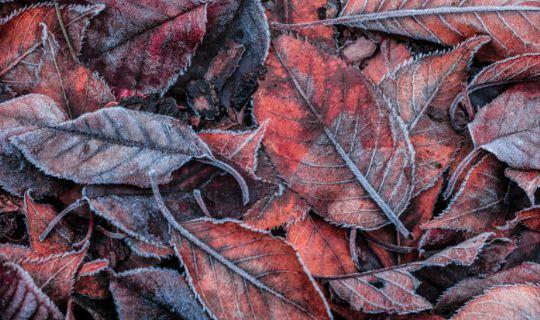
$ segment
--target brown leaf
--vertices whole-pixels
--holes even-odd
[[[277,170],[293,189],[308,201],[321,216],[336,223],[356,226],[362,229],[375,229],[387,224],[390,217],[402,233],[409,234],[395,217],[405,210],[412,194],[413,154],[410,143],[403,125],[397,117],[388,110],[382,98],[357,69],[349,66],[337,58],[323,53],[310,44],[288,36],[281,36],[274,41],[275,50],[267,60],[268,73],[255,97],[255,115],[258,121],[268,121],[268,128],[263,143]]]
[[[524,190],[528,197],[532,206],[535,204],[535,194],[539,187],[540,189],[540,171],[536,170],[530,170],[526,171],[507,168],[505,171],[505,176],[515,182],[520,188]]]
[[[143,187],[150,187],[148,172],[152,170],[156,172],[160,183],[168,183],[171,179],[171,172],[184,164],[193,158],[212,158],[211,153],[207,146],[196,136],[192,129],[169,117],[115,107],[102,109],[93,113],[88,113],[77,119],[47,128],[37,130],[12,138],[12,143],[23,152],[28,159],[47,174],[62,178],[69,179],[82,184],[128,184]]]
[[[540,286],[532,284],[517,284],[515,285],[499,285],[487,290],[485,294],[475,298],[453,316],[451,320],[475,320],[492,319],[493,315],[505,319],[536,319],[540,317]]]
[[[431,308],[431,303],[415,292],[421,282],[413,276],[413,272],[429,266],[437,266],[442,267],[452,264],[468,266],[474,262],[492,234],[484,233],[453,247],[444,250],[423,261],[420,261],[385,269],[368,271],[357,276],[331,280],[329,282],[332,288],[340,298],[350,303],[353,309],[367,313],[380,313],[403,314],[414,313]]]
[[[175,233],[175,249],[188,273],[189,281],[208,309],[218,318],[238,317],[240,319],[283,319],[289,317],[296,319],[330,319],[329,309],[317,286],[298,258],[293,248],[282,240],[268,234],[248,229],[238,223],[226,220],[218,222],[205,219],[201,219],[176,225],[181,231]]]
[[[368,60],[365,67],[362,71],[366,77],[376,84],[379,84],[386,74],[398,68],[403,63],[409,59],[411,55],[406,45],[386,36],[380,44],[379,52],[373,57]]]
[[[94,69],[99,71],[108,81],[119,97],[165,92],[181,73],[185,71],[197,47],[202,41],[206,31],[207,15],[207,4],[191,0],[185,0],[172,2],[163,0],[151,2],[141,0],[126,2],[115,0],[92,0],[91,3],[104,3],[106,7],[102,14],[93,19],[88,31],[83,52],[83,60],[88,62]]]
[[[29,274],[17,264],[4,261],[0,261],[0,283],[3,283],[0,287],[0,316],[4,319],[54,319],[58,320],[65,318],[58,308],[41,290],[33,281]]]
[[[534,83],[516,85],[506,91],[478,112],[473,122],[469,124],[468,128],[476,148],[481,148],[494,154],[497,158],[513,167],[521,169],[540,169],[540,155],[537,151],[537,144],[540,139],[540,87]]]
[[[510,284],[540,283],[540,265],[532,262],[526,262],[516,267],[496,273],[485,278],[478,277],[466,279],[445,291],[438,300],[436,307],[439,312],[448,311],[467,302],[472,297],[480,295],[485,290],[495,285]]]
[[[279,193],[262,199],[255,203],[245,214],[243,218],[245,223],[258,229],[268,230],[282,226],[288,227],[298,220],[306,216],[309,208],[305,201],[294,192],[288,189],[286,189]]]
[[[506,185],[502,179],[503,173],[501,164],[493,157],[488,155],[484,157],[473,167],[472,167],[457,193],[454,195],[445,211],[431,221],[423,225],[422,228],[427,229],[441,228],[444,229],[461,230],[476,233],[491,229],[500,224],[504,221],[504,214],[502,211],[502,206],[507,190]]]
[[[311,274],[315,276],[332,276],[353,273],[357,271],[354,263],[351,257],[347,236],[347,230],[336,227],[331,225],[320,218],[309,214],[306,218],[293,224],[288,230],[287,235],[287,239],[298,252]]]
[[[475,0],[470,0],[459,2],[447,1],[428,1],[424,2],[414,1],[404,3],[398,2],[372,1],[364,4],[361,0],[352,0],[347,2],[342,11],[338,22],[364,29],[373,30],[405,36],[451,46],[473,36],[485,34],[491,36],[494,40],[482,50],[483,55],[490,58],[505,57],[526,53],[540,51],[540,31],[538,21],[540,10],[536,1],[529,2],[493,0],[486,2]]]
[[[114,298],[118,315],[122,319],[191,319],[196,320],[209,319],[201,306],[193,296],[187,283],[179,273],[173,270],[156,268],[140,268],[112,275],[110,288]]]

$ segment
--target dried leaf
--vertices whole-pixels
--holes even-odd
[[[56,227],[54,231],[48,236],[46,240],[42,242],[39,238],[40,236],[57,214],[57,210],[52,206],[48,204],[40,204],[35,202],[27,192],[24,197],[24,212],[26,217],[27,231],[29,235],[30,245],[35,253],[39,255],[46,255],[62,253],[71,250],[70,242],[74,240],[74,233],[66,226],[68,225],[62,223]]]
[[[481,109],[468,127],[475,146],[493,153],[497,158],[513,167],[521,169],[540,169],[540,155],[537,151],[537,145],[540,140],[540,87],[536,84],[532,83],[514,86],[506,91],[489,104]]]
[[[48,97],[43,95],[32,94],[12,99],[0,104],[0,152],[0,185],[9,192],[15,195],[22,196],[26,191],[31,189],[34,195],[41,196],[48,194],[58,194],[63,188],[61,183],[47,176],[34,167],[20,156],[19,152],[11,145],[8,139],[12,136],[30,131],[47,126],[58,124],[65,120],[65,115],[54,101]]]
[[[469,93],[473,92],[479,89],[489,86],[499,85],[512,82],[531,81],[537,79],[540,75],[540,53],[528,53],[512,57],[496,62],[483,69],[473,78],[469,84]]]
[[[536,170],[530,170],[526,171],[507,168],[505,171],[505,176],[517,183],[520,188],[524,190],[532,205],[536,204],[535,203],[535,194],[539,187],[540,189],[540,171]]]
[[[327,55],[309,44],[289,36],[282,36],[274,41],[275,49],[267,61],[268,73],[255,97],[255,115],[258,121],[268,121],[268,128],[263,143],[277,169],[290,186],[310,203],[318,213],[327,219],[343,225],[353,225],[366,230],[378,228],[388,223],[387,216],[394,216],[394,224],[400,225],[395,217],[404,211],[412,195],[413,154],[410,143],[403,125],[397,117],[388,110],[378,92],[374,90],[360,72],[335,57]],[[400,231],[407,235],[407,231],[400,226]]]
[[[387,37],[383,39],[380,45],[379,52],[373,57],[368,60],[364,69],[362,70],[365,76],[375,84],[379,84],[385,75],[392,71],[397,69],[400,65],[408,60],[412,56],[405,44],[397,42],[396,40]]]
[[[286,189],[281,192],[262,199],[255,203],[245,214],[243,218],[245,223],[258,229],[268,230],[282,226],[288,227],[298,220],[306,216],[309,208],[305,201],[292,191],[288,189]]]
[[[415,292],[421,282],[413,276],[412,272],[431,266],[437,266],[442,267],[452,264],[468,266],[474,262],[492,234],[484,233],[455,246],[442,251],[423,261],[415,262],[386,269],[369,271],[358,276],[332,280],[329,281],[332,288],[340,298],[350,303],[353,309],[367,313],[377,313],[381,312],[403,314],[414,313],[431,308],[431,303]]]
[[[77,272],[87,252],[87,246],[78,251],[65,252],[60,254],[44,255],[39,254],[28,248],[20,246],[8,245],[0,245],[0,256],[12,262],[19,264],[23,269],[29,273],[37,285],[56,303],[65,304],[71,293],[75,280]]]
[[[29,274],[19,266],[14,263],[2,261],[0,265],[0,283],[3,283],[0,287],[0,316],[4,319],[53,319],[60,320],[65,318],[58,308],[41,290],[33,281]]]
[[[540,317],[540,287],[532,284],[519,284],[515,285],[504,285],[496,286],[486,291],[486,293],[472,300],[452,317],[453,320],[465,320],[469,319],[474,320],[492,319],[494,314],[504,319],[536,319]]]
[[[496,273],[485,278],[470,278],[462,281],[445,291],[439,299],[436,308],[440,311],[446,311],[458,306],[462,305],[472,297],[480,295],[485,290],[495,285],[510,284],[540,283],[540,265],[532,262],[526,262],[516,267]]]
[[[184,164],[193,158],[211,158],[211,152],[190,128],[169,117],[115,107],[86,114],[75,120],[24,134],[11,139],[12,143],[34,164],[49,175],[72,180],[82,184],[128,184],[143,187],[150,186],[148,173],[151,169],[157,173],[159,183],[168,183],[171,179],[171,172]]]
[[[476,233],[491,229],[504,221],[504,214],[502,211],[502,206],[506,193],[507,189],[505,184],[502,180],[503,172],[501,164],[493,157],[488,155],[482,158],[470,171],[459,189],[453,197],[445,211],[431,221],[423,225],[422,228],[427,229],[441,228],[442,229],[461,230]]]
[[[252,130],[240,132],[230,131],[213,130],[200,132],[198,135],[210,148],[214,154],[239,168],[243,171],[248,173],[254,175],[257,168],[257,163],[258,153],[261,146],[261,143],[266,131],[266,124],[262,124],[259,128]]]
[[[398,2],[371,1],[365,4],[360,0],[351,0],[346,3],[341,13],[341,18],[337,19],[338,23],[350,25],[364,29],[380,31],[451,46],[476,35],[486,34],[494,39],[483,51],[483,55],[490,58],[507,57],[530,52],[540,52],[540,30],[538,22],[540,10],[536,1],[529,2],[493,0],[486,2],[475,0],[470,0],[459,2],[452,1]]]
[[[383,78],[379,85],[390,103],[397,111],[408,127],[412,144],[415,148],[415,160],[417,168],[415,179],[415,195],[431,186],[450,164],[459,142],[459,137],[452,129],[448,120],[448,106],[461,89],[467,78],[467,70],[477,50],[491,39],[484,36],[469,39],[458,45],[448,52],[437,53],[418,57],[403,64]]]
[[[118,96],[141,95],[153,93],[161,93],[167,90],[180,74],[184,72],[190,61],[193,54],[205,35],[207,19],[207,4],[191,0],[185,0],[172,2],[163,0],[150,2],[141,0],[126,2],[115,0],[93,0],[89,3],[104,3],[106,7],[102,14],[93,19],[88,31],[82,54],[83,60],[88,62],[92,68],[99,71],[108,81]]]
[[[502,227],[499,227],[499,229],[504,230],[510,230],[516,227],[520,223],[524,225],[530,229],[535,231],[540,232],[540,206],[535,206],[521,210],[516,213],[516,217],[513,220],[507,221],[506,225]]]
[[[329,308],[310,275],[305,270],[292,247],[283,241],[268,234],[248,229],[237,223],[228,220],[217,222],[205,219],[200,219],[175,226],[181,232],[176,232],[174,244],[177,252],[188,273],[189,281],[208,309],[218,318],[238,317],[240,319],[281,319],[289,317],[297,319],[330,319]]]
[[[312,275],[325,277],[353,273],[357,271],[351,256],[347,236],[347,230],[336,227],[331,225],[320,218],[309,214],[306,218],[293,224],[288,230],[287,235],[287,239],[297,251]]]
[[[110,289],[114,298],[118,315],[122,319],[191,319],[196,320],[205,319],[209,319],[201,306],[194,298],[187,283],[179,273],[173,270],[156,268],[140,268],[112,275]]]

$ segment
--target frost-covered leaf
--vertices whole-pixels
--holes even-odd
[[[505,182],[503,180],[503,171],[502,166],[493,156],[487,155],[480,160],[470,171],[459,189],[450,201],[448,207],[441,214],[421,227],[425,229],[432,229],[439,228],[443,229],[460,230],[476,233],[491,229],[504,222],[503,202],[505,198],[507,189]]]
[[[183,277],[176,271],[168,269],[152,268],[139,268],[112,275],[110,287],[116,305],[118,316],[122,319],[161,319],[166,320],[183,319],[204,320],[209,319],[202,307],[190,291],[189,285]]]
[[[29,274],[17,264],[0,260],[0,294],[0,317],[3,319],[48,319],[60,320],[65,318],[58,308],[42,291],[33,281]]]
[[[406,45],[395,40],[389,37],[387,37],[382,40],[377,53],[371,58],[367,60],[365,68],[362,71],[366,77],[376,84],[379,84],[386,74],[396,69],[405,62],[410,59],[411,55]]]
[[[540,316],[540,286],[532,284],[513,284],[511,285],[501,285],[488,289],[484,294],[473,299],[464,307],[457,312],[452,318],[452,320],[476,320],[493,319],[493,315],[497,315],[497,317],[505,319],[538,319]]]
[[[412,194],[414,163],[412,148],[404,125],[387,107],[380,95],[357,69],[348,66],[338,58],[324,53],[308,43],[289,36],[282,36],[274,41],[274,50],[267,60],[268,73],[255,96],[255,116],[259,122],[268,121],[268,128],[263,143],[277,170],[290,186],[310,203],[318,213],[327,219],[343,225],[353,225],[363,229],[375,229],[387,224],[389,217],[402,233],[407,234],[396,217],[405,210]]]
[[[457,245],[444,250],[425,260],[402,265],[386,269],[369,271],[353,277],[348,277],[329,281],[332,288],[340,298],[350,303],[352,308],[367,313],[382,313],[380,312],[403,314],[414,313],[431,308],[431,303],[415,291],[421,283],[412,273],[426,267],[435,266],[443,267],[452,264],[467,266],[471,265],[477,258],[492,234],[484,233]]]
[[[517,212],[514,219],[507,221],[506,225],[498,228],[504,230],[511,230],[519,224],[521,224],[532,230],[536,231],[540,231],[540,206],[535,206],[528,208],[524,209]]]
[[[282,226],[287,228],[295,222],[305,217],[309,209],[309,207],[302,198],[288,188],[277,193],[264,198],[253,204],[251,208],[246,212],[243,218],[245,223],[258,229],[268,230]]]
[[[193,0],[171,1],[164,0],[154,1],[137,0],[128,2],[115,0],[93,0],[89,3],[98,3],[105,4],[105,10],[93,20],[88,30],[82,53],[83,60],[89,63],[92,68],[99,71],[107,80],[118,96],[140,95],[165,92],[181,73],[187,68],[196,49],[202,41],[206,31],[207,15],[207,3]]]
[[[520,188],[524,190],[532,205],[536,204],[535,203],[535,194],[539,187],[540,189],[540,171],[536,170],[528,170],[526,171],[522,170],[518,170],[510,168],[505,169],[505,176],[517,183]]]
[[[56,194],[62,190],[62,186],[60,182],[45,175],[20,156],[19,152],[11,145],[8,139],[12,136],[30,131],[47,126],[59,124],[67,118],[54,100],[46,96],[37,94],[31,94],[8,100],[0,105],[0,178],[0,185],[9,192],[16,195],[21,196],[30,188],[35,196],[41,196],[47,194]]]
[[[516,85],[507,90],[489,104],[481,109],[468,127],[475,146],[491,152],[500,160],[515,168],[540,170],[540,154],[538,150],[538,144],[540,140],[540,87],[534,83]]]
[[[409,1],[387,2],[382,0],[365,2],[361,0],[348,0],[344,6],[338,19],[327,21],[331,24],[336,23],[349,25],[365,29],[400,35],[451,46],[473,36],[484,34],[491,36],[493,40],[481,53],[488,58],[507,57],[524,53],[540,51],[540,31],[539,24],[540,10],[538,1],[533,1],[473,0],[459,1],[451,0]]]
[[[352,273],[356,272],[356,268],[351,256],[347,236],[347,230],[341,229],[326,222],[320,218],[309,214],[305,219],[298,221],[288,228],[287,239],[299,253],[307,268],[313,276],[331,276]]]
[[[458,146],[460,138],[452,129],[448,119],[448,107],[454,98],[461,90],[468,77],[468,68],[477,50],[491,39],[483,36],[469,39],[459,44],[448,52],[441,52],[419,57],[403,64],[383,78],[379,85],[389,102],[396,110],[404,121],[410,133],[410,138],[415,150],[416,169],[415,174],[415,195],[431,186],[435,181],[448,167]]]
[[[84,184],[128,184],[143,187],[150,186],[148,173],[151,169],[157,173],[159,183],[165,183],[171,180],[171,172],[184,164],[193,158],[212,158],[210,150],[196,135],[192,129],[169,117],[115,107],[86,114],[77,119],[24,134],[10,139],[34,165],[50,175]]]
[[[20,246],[8,245],[0,245],[0,256],[9,261],[19,264],[24,270],[28,272],[38,287],[39,287],[55,302],[61,304],[65,304],[70,296],[76,278],[77,272],[86,255],[87,247],[84,247],[80,250],[47,255],[34,252],[32,249]]]
[[[255,231],[247,228],[236,222],[230,221],[214,221],[206,219],[200,219],[175,226],[179,231],[175,233],[175,249],[187,271],[191,284],[208,309],[218,318],[228,318],[234,316],[240,319],[283,319],[288,317],[296,319],[330,319],[329,309],[317,286],[302,264],[293,248],[281,239],[273,237],[269,234]]]
[[[484,278],[479,277],[466,279],[458,283],[454,286],[445,291],[439,299],[436,306],[437,310],[442,311],[448,310],[456,307],[462,305],[471,298],[480,294],[485,290],[495,285],[510,284],[540,283],[540,265],[532,262],[526,262],[513,268],[499,272]]]

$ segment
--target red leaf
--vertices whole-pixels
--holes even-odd
[[[293,224],[288,230],[287,235],[287,239],[299,253],[307,268],[314,276],[332,276],[353,273],[357,271],[354,263],[351,257],[347,237],[347,230],[336,227],[329,224],[317,216],[308,215],[306,218]]]
[[[530,170],[526,171],[507,168],[505,171],[505,176],[517,183],[518,186],[525,191],[531,203],[531,205],[535,205],[535,194],[539,187],[540,189],[540,171],[536,170]]]
[[[4,319],[54,319],[59,320],[65,318],[58,308],[41,290],[33,281],[26,271],[16,264],[8,262],[1,261],[0,268],[0,283],[3,283],[0,287],[0,316]]]
[[[311,45],[289,36],[282,36],[274,41],[275,51],[267,60],[268,73],[255,97],[255,115],[259,121],[268,121],[268,128],[263,143],[278,171],[291,187],[309,202],[319,214],[329,220],[344,225],[353,225],[366,230],[378,228],[389,222],[387,217],[392,217],[400,232],[407,234],[395,217],[404,211],[411,197],[413,168],[412,149],[403,125],[386,107],[382,99],[357,69],[348,66],[339,59],[321,52]]]
[[[328,307],[312,278],[305,270],[292,247],[283,241],[268,234],[250,230],[235,222],[229,221],[215,222],[203,219],[182,223],[180,232],[176,232],[174,244],[177,252],[188,273],[189,281],[208,309],[218,318],[239,317],[243,319],[261,318],[278,319],[289,317],[297,319],[330,319]]]
[[[92,3],[102,3],[106,5],[106,9],[92,21],[87,33],[86,43],[83,49],[83,60],[88,61],[91,66],[106,78],[119,97],[123,97],[136,94],[140,95],[165,92],[181,73],[185,71],[197,47],[201,43],[206,31],[207,13],[207,5],[191,0],[185,0],[174,2],[160,0],[149,3],[141,0],[126,2],[114,0],[90,1]]]
[[[391,38],[387,37],[382,40],[380,45],[379,52],[375,54],[375,56],[368,60],[364,69],[362,70],[366,77],[378,85],[385,75],[392,71],[397,69],[401,64],[409,59],[411,55],[405,44],[399,43]]]

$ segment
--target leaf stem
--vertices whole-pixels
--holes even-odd
[[[79,199],[73,203],[60,212],[48,225],[46,228],[39,237],[39,240],[42,242],[47,238],[50,233],[59,223],[69,213],[75,209],[83,205],[86,201],[86,199]]]
[[[443,195],[444,199],[448,199],[452,194],[458,179],[467,166],[476,156],[480,155],[481,149],[475,147],[460,163],[453,173],[451,177],[448,182],[447,186],[442,195]]]

